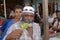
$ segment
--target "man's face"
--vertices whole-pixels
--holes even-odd
[[[29,23],[33,21],[34,19],[34,14],[27,12],[23,13],[23,15],[24,21]]]
[[[16,16],[14,17],[20,19],[22,14],[22,9],[15,9],[14,15]]]
[[[60,12],[58,12],[57,15],[58,19],[60,19]]]

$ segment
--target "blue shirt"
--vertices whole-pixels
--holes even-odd
[[[13,20],[9,19],[8,20],[7,19],[1,29],[2,31],[2,36],[0,36],[0,40],[2,40],[6,34],[7,31],[9,27],[13,24],[14,24]]]

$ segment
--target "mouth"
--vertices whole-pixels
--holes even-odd
[[[31,20],[25,20],[25,22],[30,23],[33,21]]]

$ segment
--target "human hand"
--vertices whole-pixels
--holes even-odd
[[[22,34],[23,31],[21,30],[15,30],[11,32],[7,37],[9,39],[13,39],[20,38]]]
[[[27,30],[29,34],[31,37],[32,39],[33,37],[33,28],[32,27],[28,27]]]

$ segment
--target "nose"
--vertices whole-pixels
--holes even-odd
[[[29,15],[28,19],[30,20],[31,18]]]

